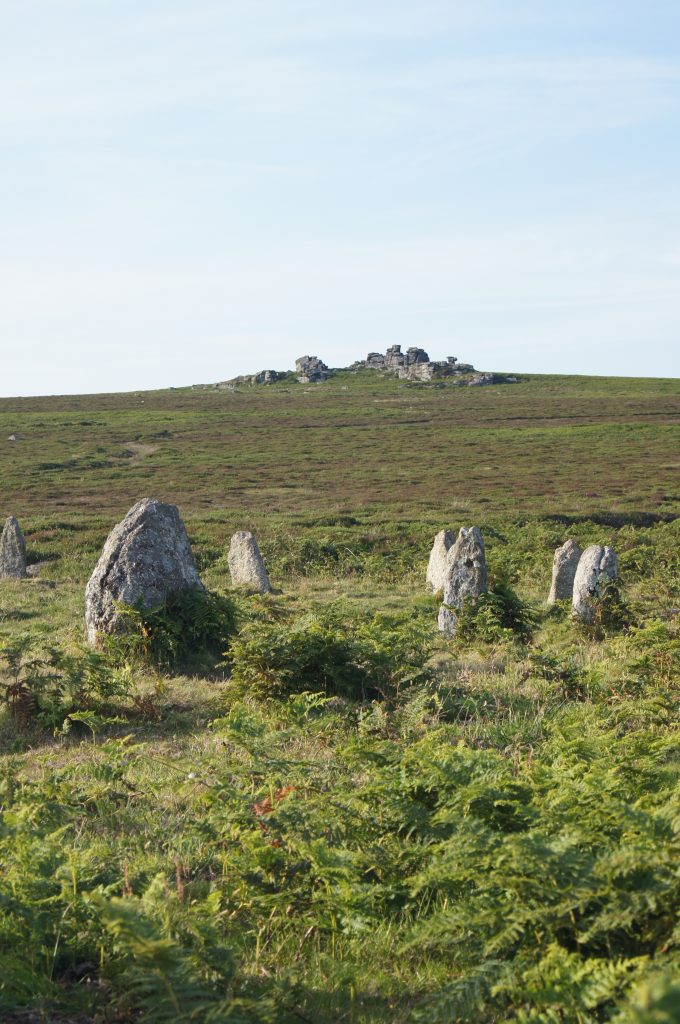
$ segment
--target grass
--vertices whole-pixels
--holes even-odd
[[[470,388],[454,385],[411,385],[368,371],[339,374],[324,384],[307,387],[286,383],[246,387],[234,392],[201,388],[130,395],[0,400],[2,477],[18,516],[31,513],[124,512],[139,494],[150,492],[179,503],[186,515],[220,508],[260,521],[263,512],[291,516],[301,511],[387,512],[399,518],[427,509],[446,516],[475,511],[485,504],[500,512],[665,514],[677,512],[677,435],[680,389],[678,381],[605,378],[524,378],[520,384]],[[512,467],[512,490],[507,487],[507,468]],[[16,432],[20,442],[3,441]]]
[[[0,439],[17,432],[22,440],[0,445],[6,512],[19,515],[38,578],[0,583],[0,642],[66,653],[71,674],[82,664],[84,586],[112,524],[144,493],[176,501],[185,519],[203,579],[212,591],[230,593],[225,551],[234,528],[254,528],[278,593],[262,598],[234,596],[239,634],[230,652],[193,676],[161,672],[131,656],[106,655],[107,690],[97,693],[73,685],[48,706],[29,702],[0,712],[0,1019],[8,1024],[125,1024],[129,1022],[503,1022],[673,1024],[679,1020],[677,921],[679,585],[677,433],[680,387],[677,381],[528,377],[519,384],[477,388],[414,386],[369,373],[347,374],[310,388],[283,383],[228,392],[199,388],[151,394],[0,400]],[[531,638],[471,632],[465,643],[444,643],[435,632],[437,602],[423,590],[428,551],[437,530],[473,523],[483,529],[492,579],[507,581],[536,617]],[[565,608],[546,609],[553,549],[568,537],[615,546],[631,625],[596,636],[575,626]],[[327,651],[336,651],[343,674],[329,687]],[[14,678],[6,658],[0,665],[0,688]],[[350,688],[357,663],[365,695]]]

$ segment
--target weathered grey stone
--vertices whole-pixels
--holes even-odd
[[[272,370],[263,370],[243,378],[245,382],[256,384],[266,384],[275,382],[285,377],[285,372],[283,372]]]
[[[426,584],[434,594],[443,589],[448,565],[448,554],[454,543],[454,533],[449,530],[442,530],[435,536],[429,559],[426,576]]]
[[[584,622],[589,623],[593,621],[594,615],[594,606],[600,595],[605,576],[611,580],[616,579],[618,575],[618,563],[616,554],[611,547],[599,545],[591,545],[584,550],[581,556],[577,567],[574,581],[572,602],[574,614]]]
[[[244,587],[259,593],[267,593],[271,591],[271,586],[260,550],[253,534],[248,531],[238,531],[232,537],[228,557],[228,563],[233,586]]]
[[[461,528],[455,543],[448,553],[448,564],[444,582],[443,605],[439,614],[438,624],[441,632],[450,636],[454,634],[456,626],[455,609],[460,610],[466,601],[476,599],[488,589],[488,578],[484,542],[478,527]]]
[[[407,351],[405,358],[405,365],[409,366],[421,363],[429,363],[430,361],[428,353],[422,348],[411,346]]]
[[[324,381],[329,377],[330,373],[329,367],[318,357],[305,355],[295,360],[295,370],[298,376],[298,381],[305,384]]]
[[[444,636],[453,637],[455,634],[457,623],[457,616],[454,610],[443,604],[440,607],[438,615],[438,629]]]
[[[551,588],[547,604],[552,605],[559,600],[572,600],[575,573],[582,553],[580,547],[576,541],[570,538],[560,547],[555,550],[553,564]]]
[[[97,645],[99,634],[118,632],[123,625],[116,605],[133,605],[140,602],[145,609],[158,605],[171,592],[189,589],[204,589],[197,571],[186,530],[175,506],[150,498],[145,498],[136,503],[121,522],[111,531],[98,562],[87,585],[85,595],[85,614],[88,642]]]
[[[413,346],[403,353],[400,345],[393,345],[388,348],[385,355],[375,352],[368,353],[366,359],[355,364],[350,368],[363,368],[382,369],[396,374],[400,379],[415,381],[432,381],[435,377],[448,377],[457,374],[459,370],[456,357],[450,355],[444,360],[432,361],[424,349]]]
[[[384,365],[386,369],[395,370],[404,365],[405,361],[405,357],[401,350],[401,345],[397,345],[389,346],[386,352],[384,359]]]
[[[22,578],[26,576],[26,550],[24,538],[18,522],[13,515],[6,519],[0,540],[0,578]]]

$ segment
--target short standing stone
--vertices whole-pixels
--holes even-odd
[[[574,614],[587,623],[592,622],[594,617],[594,606],[600,596],[602,587],[605,577],[611,580],[616,579],[618,575],[618,564],[616,554],[611,547],[599,545],[592,545],[584,550],[579,561],[574,580],[572,605]]]
[[[262,556],[255,537],[250,531],[238,531],[232,536],[228,556],[228,563],[233,586],[244,587],[258,593],[267,593],[271,591],[271,587]]]
[[[135,504],[125,517],[110,533],[96,567],[86,587],[85,612],[88,642],[93,646],[97,644],[99,635],[120,631],[122,622],[117,608],[118,604],[133,605],[139,603],[146,608],[157,606],[172,592],[190,589],[204,590],[197,571],[186,530],[175,506],[147,497]]]
[[[572,600],[574,580],[581,553],[581,549],[576,541],[572,539],[568,539],[565,544],[555,550],[553,565],[551,590],[548,599],[548,604],[553,605],[557,601]]]
[[[0,540],[0,578],[22,578],[26,576],[26,550],[24,538],[18,522],[13,515],[6,519]]]
[[[444,583],[443,604],[440,610],[438,621],[440,631],[451,637],[455,632],[457,617],[454,610],[460,610],[466,601],[475,599],[488,590],[488,580],[484,542],[478,527],[461,528],[455,543],[448,553],[448,564]]]
[[[441,591],[444,585],[448,565],[448,554],[454,543],[454,536],[451,530],[442,530],[435,537],[429,559],[426,577],[427,587],[434,593]]]

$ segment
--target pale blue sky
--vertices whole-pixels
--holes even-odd
[[[484,369],[680,376],[680,3],[676,0],[333,0],[0,0],[0,334],[3,395],[136,389],[214,381],[263,368],[285,368],[306,351],[338,366],[393,343],[423,345],[435,359],[451,353]]]

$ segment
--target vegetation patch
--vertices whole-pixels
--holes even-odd
[[[105,647],[110,657],[117,663],[131,662],[170,672],[188,671],[201,668],[205,670],[225,653],[236,625],[236,612],[233,600],[226,595],[194,589],[171,592],[162,603],[151,608],[145,608],[139,603],[133,606],[120,605],[118,609],[122,629],[105,637]]]
[[[0,400],[0,421],[23,438],[3,453],[3,486],[40,564],[38,578],[0,583],[0,1021],[9,1024],[261,1024],[679,1024],[679,841],[680,523],[677,517],[678,382],[534,377],[508,387],[409,386],[377,375],[347,372],[309,390],[284,382],[232,392],[195,388],[147,395]],[[135,500],[150,492],[181,506],[207,593],[171,596],[160,608],[126,610],[127,633],[96,654],[84,648],[83,592],[110,529]],[[424,591],[427,554],[438,530],[475,524],[484,536],[492,584],[488,595],[463,610],[454,643],[436,632],[437,601]],[[569,602],[547,609],[553,550],[569,538],[615,547],[621,572],[618,590],[603,593],[592,627],[574,623]],[[255,531],[276,592],[259,598],[230,592],[225,553],[231,532]],[[116,457],[129,439],[157,448],[140,459]]]

